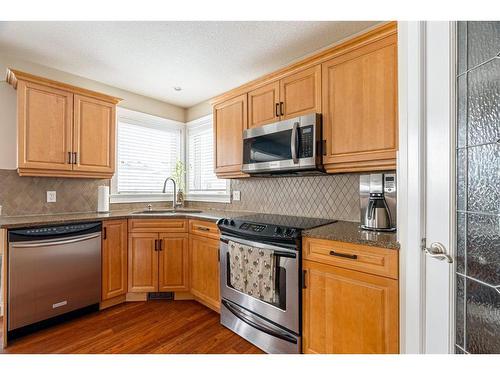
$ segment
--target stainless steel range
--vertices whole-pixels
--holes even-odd
[[[301,231],[333,222],[333,220],[262,214],[256,214],[233,219],[225,218],[218,221],[218,225],[221,232],[220,247],[221,324],[225,326],[268,353],[301,353]]]

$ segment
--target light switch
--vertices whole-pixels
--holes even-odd
[[[236,201],[240,201],[240,191],[233,191],[233,200]]]
[[[47,191],[47,202],[50,203],[56,202],[56,191]]]

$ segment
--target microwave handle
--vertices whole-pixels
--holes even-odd
[[[298,163],[297,136],[297,132],[299,124],[299,122],[295,122],[293,125],[292,129],[291,138],[291,151],[293,163],[296,164]]]

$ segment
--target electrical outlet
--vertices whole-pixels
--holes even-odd
[[[47,202],[50,203],[56,202],[56,191],[47,191]]]
[[[241,195],[240,196],[240,191],[233,191],[233,200],[236,201],[240,201]]]

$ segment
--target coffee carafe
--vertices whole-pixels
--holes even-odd
[[[361,228],[376,231],[396,231],[396,176],[392,173],[388,174],[376,173],[378,174],[360,175],[360,197],[361,219]]]

